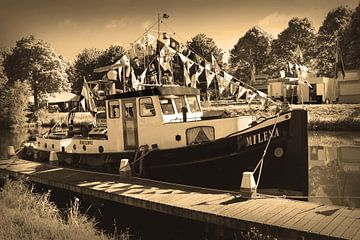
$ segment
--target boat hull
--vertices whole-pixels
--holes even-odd
[[[258,188],[264,188],[288,190],[303,195],[307,195],[308,191],[307,113],[303,110],[294,110],[279,116],[280,122],[276,117],[265,120],[242,131],[211,142],[170,149],[153,149],[148,152],[143,160],[134,162],[135,152],[126,152],[102,154],[78,154],[62,152],[58,153],[59,161],[69,164],[92,170],[118,173],[119,163],[122,158],[130,158],[133,175],[151,179],[212,188],[231,190],[239,190],[241,185],[242,173],[246,171],[253,171],[266,151]],[[37,151],[36,155],[38,160],[48,160],[48,152]],[[33,155],[27,148],[22,156],[30,160]],[[259,168],[255,173],[255,177],[258,178]],[[273,138],[269,137],[273,130]],[[265,152],[268,141],[269,145]]]

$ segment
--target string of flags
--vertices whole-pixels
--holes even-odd
[[[257,97],[264,98],[268,98],[267,94],[260,91],[236,78],[230,74],[222,70],[213,55],[211,55],[211,62],[208,61],[189,49],[171,37],[167,37],[161,41],[157,39],[147,32],[139,39],[135,43],[133,48],[125,54],[114,64],[109,66],[96,69],[95,72],[117,69],[118,79],[122,82],[129,81],[133,90],[141,90],[148,83],[159,84],[165,84],[157,79],[157,69],[163,72],[162,78],[166,77],[169,84],[173,84],[173,75],[174,75],[172,62],[175,56],[178,56],[182,64],[182,71],[184,84],[194,88],[198,87],[200,75],[204,77],[206,81],[206,90],[215,81],[219,94],[222,94],[230,84],[236,89],[234,98],[238,100],[246,94],[246,98],[249,104]],[[142,51],[142,55],[148,54],[150,55],[156,53],[156,57],[150,61],[147,67],[140,72],[135,70],[137,66],[131,64],[130,59],[134,59],[137,56],[142,56],[135,51]],[[155,62],[161,66],[160,70],[155,67]]]

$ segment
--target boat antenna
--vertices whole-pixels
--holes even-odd
[[[160,13],[158,13],[158,22],[157,20],[158,26],[158,33],[157,40],[160,41],[160,23],[162,23],[161,19],[166,19],[170,17],[169,15],[165,13],[160,17]],[[162,83],[161,76],[160,57],[161,59],[160,53],[160,49],[158,49],[159,51],[158,69],[158,79],[160,84]]]

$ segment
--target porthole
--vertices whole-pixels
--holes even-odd
[[[176,141],[181,141],[181,136],[179,134],[175,136]]]
[[[103,146],[99,146],[98,150],[101,154],[102,152],[103,154],[104,150]]]
[[[52,149],[54,149],[54,144],[52,144]]]
[[[73,144],[73,149],[76,150],[76,144]]]
[[[277,147],[276,149],[275,147],[274,154],[277,158],[278,158],[282,157],[284,154],[284,149],[281,147]]]
[[[84,146],[82,147],[85,152],[86,150],[86,145],[82,145]]]
[[[44,147],[47,148],[47,143],[46,144],[45,142]]]

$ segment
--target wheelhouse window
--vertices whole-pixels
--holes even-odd
[[[155,109],[151,98],[141,98],[139,102],[140,108],[140,116],[143,117],[155,116]]]
[[[196,96],[187,96],[188,103],[190,108],[190,111],[194,113],[195,112],[200,112],[200,108],[199,103]]]
[[[109,118],[119,118],[120,116],[120,106],[118,100],[112,100],[114,101],[110,101],[108,102],[109,114]]]
[[[174,100],[176,107],[178,113],[182,113],[182,108],[185,107],[185,108],[187,107],[186,104],[184,97],[185,96],[180,96],[176,98],[174,98]]]
[[[195,127],[187,129],[186,132],[187,145],[191,145],[204,143],[212,141],[216,140],[215,139],[215,131],[214,127],[206,126],[201,126],[199,127]]]
[[[172,103],[172,99],[168,98],[170,99],[166,99],[162,98],[164,99],[160,99],[160,103],[163,114],[168,115],[173,114],[175,113],[174,108]]]

